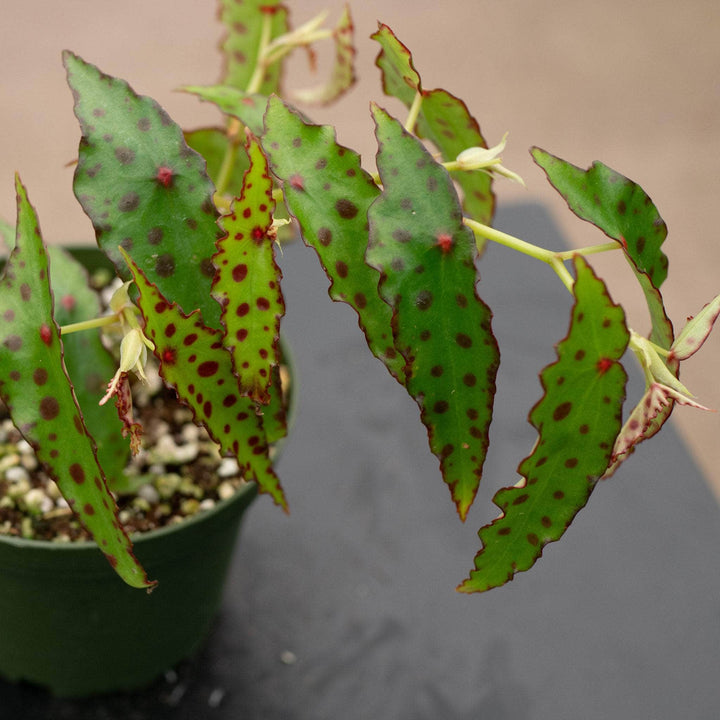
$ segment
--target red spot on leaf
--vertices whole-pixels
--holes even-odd
[[[447,234],[443,233],[437,236],[437,244],[442,250],[443,254],[447,254],[451,249],[453,245],[453,240],[451,236]]]
[[[86,478],[84,470],[79,463],[73,463],[68,469],[69,472],[73,480],[76,484],[83,484]]]
[[[176,362],[177,356],[175,349],[171,347],[167,347],[162,351],[161,356],[162,362],[173,366]]]
[[[259,226],[256,226],[252,231],[252,236],[255,241],[259,241],[263,239],[265,235],[264,229]]]
[[[209,377],[215,374],[218,370],[219,366],[216,361],[205,361],[198,366],[198,374],[202,377]]]
[[[51,330],[47,324],[43,323],[40,328],[39,332],[41,340],[48,346],[49,346],[51,342],[52,336]]]
[[[604,375],[610,368],[614,364],[612,360],[607,358],[601,358],[596,365],[597,370],[600,375]]]
[[[172,187],[173,180],[174,174],[171,168],[164,166],[160,166],[157,171],[156,178],[159,184],[166,188]]]
[[[248,269],[247,265],[243,264],[238,264],[233,268],[232,273],[233,280],[236,282],[240,282],[244,280],[248,273]]]
[[[300,190],[304,190],[304,180],[302,176],[298,174],[294,174],[289,178],[289,182],[291,186],[295,189]]]
[[[64,309],[69,312],[73,310],[76,304],[76,300],[74,296],[69,294],[61,297],[61,304]]]

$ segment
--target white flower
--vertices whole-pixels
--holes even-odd
[[[446,168],[450,170],[457,170],[468,171],[479,170],[488,173],[493,173],[501,175],[513,181],[525,186],[523,179],[517,174],[503,166],[501,155],[505,147],[508,134],[506,132],[499,144],[489,148],[485,148],[477,146],[467,148],[458,155],[454,163],[447,163]]]

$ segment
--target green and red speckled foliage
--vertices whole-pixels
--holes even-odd
[[[279,365],[279,342],[280,320],[284,313],[284,302],[280,288],[281,272],[275,261],[273,218],[275,203],[272,197],[272,183],[267,162],[256,139],[250,135],[247,148],[250,163],[241,195],[234,203],[229,214],[221,218],[228,235],[217,243],[219,252],[213,257],[218,270],[213,287],[214,296],[222,306],[222,320],[226,336],[225,346],[232,352],[235,371],[238,375],[240,392],[263,404],[269,403],[269,391],[273,367]]]
[[[518,572],[529,569],[540,556],[545,545],[560,538],[576,514],[586,503],[597,481],[604,473],[610,461],[614,442],[620,430],[627,375],[620,361],[630,341],[623,310],[612,302],[603,283],[580,256],[575,261],[577,279],[574,287],[575,301],[568,335],[557,347],[558,360],[540,374],[544,395],[531,412],[530,421],[538,431],[539,437],[531,455],[522,462],[518,470],[524,479],[517,486],[500,490],[493,499],[504,514],[478,532],[484,546],[475,559],[475,568],[459,589],[464,592],[482,591],[504,584]]]
[[[22,184],[17,180],[18,217],[15,247],[8,259],[0,288],[0,315],[2,322],[0,333],[0,396],[11,412],[13,420],[84,525],[91,533],[112,566],[127,583],[136,587],[151,587],[155,584],[149,581],[131,552],[131,544],[118,520],[115,502],[106,485],[104,474],[97,460],[95,443],[85,424],[63,361],[63,351],[58,327],[53,317],[53,301],[49,281],[47,254],[43,246],[38,221]]]
[[[226,452],[236,457],[247,477],[286,509],[284,493],[270,459],[269,447],[287,431],[280,372],[280,324],[285,308],[274,250],[284,209],[297,222],[304,242],[314,249],[330,281],[329,296],[353,306],[369,347],[417,403],[429,441],[460,517],[465,519],[478,489],[488,445],[500,352],[491,329],[492,298],[480,298],[479,254],[488,240],[499,242],[549,264],[573,296],[569,333],[557,346],[557,360],[541,371],[542,396],[529,414],[538,441],[519,467],[520,481],[494,495],[501,515],[478,531],[482,546],[460,592],[481,592],[503,584],[535,564],[546,545],[559,539],[602,479],[612,475],[638,444],[658,432],[676,404],[700,407],[679,380],[679,364],[701,348],[720,313],[720,296],[709,302],[676,337],[660,292],[669,267],[662,249],[668,230],[651,200],[638,185],[598,161],[585,171],[536,147],[531,154],[574,213],[609,235],[611,242],[574,251],[550,251],[492,228],[495,174],[520,179],[499,163],[504,140],[490,150],[466,104],[445,89],[424,89],[410,52],[383,23],[371,37],[381,46],[377,61],[384,91],[409,109],[404,125],[374,103],[367,126],[375,125],[377,175],[363,168],[359,154],[338,143],[334,127],[316,125],[279,96],[283,59],[292,51],[328,39],[335,44],[335,63],[326,82],[293,96],[303,102],[327,103],[343,94],[355,82],[353,24],[347,8],[333,29],[324,29],[322,15],[290,31],[286,7],[275,0],[220,0],[225,65],[218,84],[185,86],[185,90],[219,108],[226,126],[184,133],[157,103],[67,51],[64,59],[82,133],[73,190],[94,225],[97,241],[123,278],[134,280],[133,302],[114,312],[124,323],[128,349],[115,376],[141,368],[148,347],[155,353],[162,376]],[[105,483],[112,485],[128,453],[118,418],[96,404],[114,367],[98,335],[79,338],[57,329],[99,312],[82,271],[60,251],[44,251],[35,215],[19,182],[17,232],[0,222],[0,235],[12,247],[0,286],[0,394],[15,422],[123,579],[139,588],[151,585],[135,560]],[[617,249],[629,263],[646,298],[651,328],[648,338],[634,332],[585,257]],[[624,416],[626,358],[636,357],[646,378],[645,394]]]
[[[396,350],[404,357],[408,392],[419,403],[422,420],[428,431],[432,452],[439,458],[443,479],[449,486],[460,517],[464,520],[477,492],[486,454],[500,350],[490,328],[491,311],[476,294],[476,248],[471,231],[463,225],[461,208],[448,173],[434,161],[422,144],[384,111],[373,106],[378,146],[377,164],[384,190],[367,211],[370,226],[367,261],[380,271],[379,293],[392,310],[392,329]]]
[[[174,304],[161,295],[132,260],[126,255],[134,279],[140,291],[138,305],[145,320],[145,331],[155,345],[155,353],[160,362],[160,373],[164,380],[175,389],[180,399],[187,403],[194,412],[196,421],[203,424],[222,450],[235,456],[248,478],[257,482],[261,491],[269,493],[276,503],[285,507],[284,496],[268,455],[269,448],[260,413],[254,400],[243,393],[238,385],[231,356],[224,344],[224,334],[205,325],[198,309],[187,316]]]
[[[437,147],[445,161],[452,161],[464,150],[471,147],[487,147],[478,123],[470,113],[464,102],[444,89],[426,90],[422,85],[421,79],[414,66],[412,54],[387,25],[380,23],[378,31],[371,37],[382,46],[376,62],[382,73],[383,90],[387,94],[397,98],[410,109],[418,96],[421,100],[417,121],[418,135],[428,139]],[[492,190],[492,177],[482,173],[458,173],[455,178],[463,192],[463,208],[467,215],[483,223],[491,224],[495,207],[495,197]]]
[[[227,32],[221,44],[223,52],[224,66],[222,74],[222,84],[245,91],[251,82],[256,71],[257,60],[263,43],[266,43],[289,31],[287,7],[278,0],[220,0],[220,18]],[[266,96],[279,91],[282,72],[280,64],[267,67],[257,91]]]
[[[213,201],[213,186],[206,174],[204,159],[186,145],[182,131],[152,99],[138,96],[125,82],[109,76],[67,51],[64,58],[68,73],[68,81],[75,97],[75,112],[83,132],[74,182],[75,194],[94,226],[98,243],[115,263],[119,273],[126,276],[127,271],[118,253],[118,246],[125,250],[164,294],[171,295],[187,313],[199,307],[207,324],[219,328],[219,306],[211,297],[210,288],[215,271],[211,259],[220,230],[216,222],[218,214]]]
[[[323,267],[331,282],[329,292],[332,299],[350,304],[357,313],[371,351],[384,362],[393,376],[404,382],[404,359],[396,353],[391,328],[391,309],[380,297],[377,291],[379,273],[365,262],[367,243],[367,211],[380,192],[370,175],[362,169],[358,154],[337,144],[333,128],[309,124],[278,98],[272,98],[268,106],[263,147],[269,158],[272,171],[283,183],[285,201],[290,213],[298,221],[304,241],[316,251]]]

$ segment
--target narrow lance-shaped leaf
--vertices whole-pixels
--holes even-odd
[[[275,261],[274,252],[272,181],[266,159],[257,140],[250,135],[246,149],[251,163],[246,175],[241,197],[234,202],[230,213],[221,219],[228,235],[217,243],[218,252],[213,259],[218,271],[212,292],[222,307],[222,322],[226,330],[225,346],[231,351],[241,392],[264,404],[269,402],[268,386],[271,380],[272,367],[279,364],[279,334],[280,320],[284,313],[284,304],[280,286],[281,272]]]
[[[222,450],[235,456],[247,479],[257,481],[260,491],[268,493],[278,505],[286,507],[284,495],[269,458],[269,448],[261,417],[257,414],[255,402],[241,393],[235,380],[231,355],[223,345],[223,332],[205,326],[199,310],[186,315],[176,305],[162,296],[126,254],[133,278],[140,292],[137,302],[145,321],[145,333],[155,346],[154,352],[159,361],[159,372],[163,379],[176,390],[178,397],[192,409],[196,421],[204,425],[215,442],[219,444]]]
[[[477,492],[487,449],[499,355],[497,344],[491,330],[491,311],[476,294],[476,249],[472,234],[463,224],[460,204],[447,171],[437,164],[421,143],[383,110],[373,106],[379,149],[377,163],[384,191],[369,209],[370,241],[366,259],[381,272],[380,293],[393,310],[392,322],[396,348],[406,360],[407,389],[420,406],[422,422],[427,426],[431,450],[440,459],[441,471],[463,520]]]
[[[483,545],[475,560],[475,568],[458,589],[463,592],[480,592],[505,584],[517,573],[529,569],[541,555],[544,545],[560,538],[578,512],[586,503],[598,479],[608,466],[614,441],[619,431],[627,376],[620,362],[629,341],[623,310],[610,299],[605,286],[582,257],[576,256],[575,302],[568,335],[557,347],[558,360],[543,370],[541,377],[544,395],[531,411],[529,419],[540,435],[531,455],[517,469],[524,479],[515,486],[500,490],[493,499],[504,514],[478,532]]]
[[[64,359],[86,426],[90,429],[97,444],[97,457],[106,477],[110,488],[114,490],[127,463],[129,452],[129,443],[122,437],[122,424],[112,403],[98,404],[105,393],[107,384],[116,371],[116,361],[102,342],[99,329],[62,335]],[[53,270],[53,288],[55,299],[55,319],[60,327],[100,316],[101,307],[98,295],[89,285],[87,272],[84,267],[62,248],[49,246],[48,252]]]
[[[292,94],[297,101],[312,104],[328,104],[335,101],[351,88],[356,79],[354,69],[355,52],[353,33],[354,29],[349,7],[346,6],[340,19],[333,32],[333,38],[335,45],[335,55],[333,67],[330,76],[325,83],[312,88],[296,91]]]
[[[267,25],[267,40],[270,41],[288,31],[287,8],[278,0],[221,0],[220,11],[220,18],[228,33],[221,44],[224,56],[223,84],[246,90],[254,73],[263,34]],[[282,68],[279,63],[268,68],[259,92],[268,95],[279,90]]]
[[[219,305],[209,296],[214,270],[211,260],[220,231],[213,199],[214,188],[205,171],[205,160],[185,144],[182,131],[153,99],[137,95],[124,81],[110,77],[67,51],[64,58],[75,100],[75,111],[83,133],[74,182],[75,194],[93,223],[99,246],[111,257],[121,275],[127,277],[127,270],[118,253],[118,245],[123,248],[161,291],[187,312],[200,307],[207,324],[219,328]]]
[[[269,103],[265,121],[266,129],[262,142],[273,172],[284,184],[285,199],[290,213],[298,220],[304,241],[317,252],[321,263],[331,282],[329,293],[333,300],[346,302],[355,309],[371,351],[384,362],[393,376],[404,382],[404,361],[395,350],[391,331],[391,310],[378,294],[379,273],[364,262],[368,239],[367,210],[380,192],[371,177],[361,168],[359,155],[338,144],[332,127],[309,124],[275,96]]]
[[[397,98],[410,108],[418,92],[423,96],[417,123],[418,135],[432,141],[440,151],[444,160],[452,161],[464,150],[471,147],[487,147],[478,123],[462,100],[443,89],[427,90],[422,87],[421,79],[415,68],[410,50],[401,43],[387,25],[379,24],[379,30],[372,36],[382,47],[376,62],[382,73],[383,89],[386,94]],[[480,222],[490,224],[494,215],[495,197],[492,191],[492,179],[488,174],[480,172],[460,172],[454,177],[463,190],[463,208],[467,214]]]
[[[53,302],[48,273],[48,260],[43,246],[36,215],[28,200],[25,189],[17,179],[18,215],[16,245],[8,261],[0,287],[0,316],[3,320],[0,331],[0,395],[10,411],[14,423],[35,451],[36,455],[120,577],[132,587],[153,587],[133,555],[131,543],[118,520],[116,506],[97,461],[94,442],[85,425],[63,362],[63,351],[58,328],[53,318]]]
[[[670,349],[674,338],[673,326],[667,315],[659,288],[667,276],[668,261],[661,248],[667,234],[667,228],[652,201],[640,186],[602,163],[596,162],[586,171],[535,146],[531,151],[533,159],[545,172],[549,181],[566,201],[569,207],[578,217],[591,223],[620,244],[645,296],[651,320],[650,339],[661,348]],[[655,435],[671,415],[674,405],[669,399],[652,418],[632,446]],[[679,371],[679,364],[676,358],[669,357],[665,362],[670,372],[677,378]],[[632,450],[618,454],[608,473],[608,477],[629,455]],[[649,401],[650,386],[635,410],[643,413],[642,405]]]

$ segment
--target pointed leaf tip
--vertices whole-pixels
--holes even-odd
[[[463,224],[461,207],[449,176],[421,144],[381,108],[373,104],[378,146],[377,163],[384,191],[369,208],[370,241],[365,257],[380,273],[380,294],[392,310],[392,328],[396,349],[406,362],[407,390],[420,406],[422,421],[427,428],[431,450],[440,461],[441,470],[461,519],[465,518],[477,492],[487,449],[500,350],[491,330],[491,311],[477,294],[475,263],[477,252],[472,234]]]
[[[521,464],[518,470],[523,479],[519,484],[500,490],[493,499],[503,514],[478,532],[482,544],[469,577],[457,588],[461,592],[482,592],[507,583],[519,572],[528,570],[542,554],[544,546],[559,539],[588,499],[597,481],[609,465],[614,441],[620,428],[627,375],[620,362],[629,340],[623,309],[612,302],[603,283],[582,257],[576,256],[575,302],[567,337],[557,345],[557,360],[542,371],[541,378],[544,395],[531,411],[530,421],[540,434],[534,450]]]

